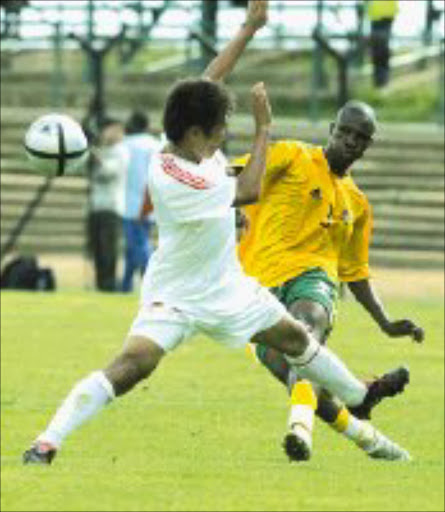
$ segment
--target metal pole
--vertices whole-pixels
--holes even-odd
[[[51,87],[51,105],[56,108],[62,106],[63,74],[62,45],[61,22],[59,21],[54,24],[54,35],[53,39],[54,45],[54,62]]]
[[[215,45],[216,39],[216,26],[218,3],[213,0],[202,0],[202,11],[201,28],[202,32],[211,43],[213,45]],[[201,56],[203,69],[210,63],[210,62],[214,55],[209,50],[207,46],[201,43]]]
[[[95,9],[94,0],[88,0],[87,9],[87,40],[91,48],[94,38],[94,17]],[[84,77],[85,81],[92,83],[94,80],[94,64],[90,55],[92,54],[86,53],[86,64],[84,70]]]
[[[50,188],[54,178],[52,175],[47,175],[43,183],[40,185],[31,201],[27,205],[25,210],[17,222],[4,245],[1,248],[0,257],[0,261],[13,249],[16,241],[32,217],[34,211],[39,205]]]
[[[315,78],[316,80],[317,86],[321,88],[326,87],[327,81],[325,70],[325,64],[324,53],[319,44],[317,43],[316,49],[315,70],[316,74]],[[317,30],[322,31],[323,29],[323,16],[325,7],[324,0],[318,0],[317,5],[317,24],[316,26]]]
[[[445,69],[444,71],[445,64],[444,59],[445,61],[445,42],[444,44],[445,39],[442,37],[440,41],[439,64],[439,93],[438,91],[439,98],[438,105],[439,103],[438,123],[443,126],[444,125],[445,107],[444,89],[445,85]]]
[[[318,91],[326,85],[326,79],[324,71],[324,57],[323,50],[319,42],[315,40],[315,44],[313,50],[311,85],[309,108],[309,116],[312,122],[318,121],[319,113],[319,106]],[[316,8],[317,16],[316,31],[321,32],[323,27],[323,14],[324,4],[323,0],[318,0]]]
[[[362,67],[364,63],[365,57],[365,50],[366,46],[364,32],[365,10],[363,3],[363,0],[357,0],[356,3],[357,29],[357,34],[356,47],[357,51],[354,63],[357,67]]]
[[[283,37],[285,30],[284,31],[284,26],[282,22],[278,23],[274,32],[275,38],[275,44],[277,49],[282,49],[283,47]],[[277,4],[276,8],[277,12],[280,16],[280,19],[283,11],[283,1],[278,1]]]

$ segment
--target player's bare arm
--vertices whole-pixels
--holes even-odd
[[[210,63],[204,72],[203,77],[213,80],[223,80],[232,70],[237,61],[246,47],[249,41],[255,34],[255,33],[265,25],[267,21],[267,16],[268,2],[265,0],[251,0],[248,5],[246,20],[232,40],[227,45]]]
[[[271,109],[266,89],[263,82],[259,82],[253,86],[251,91],[252,97],[252,106],[255,123],[255,134],[252,151],[249,161],[242,172],[237,177],[237,188],[234,206],[239,206],[256,202],[259,198],[261,186],[261,182],[266,166],[266,159],[270,128],[272,119]]]
[[[420,343],[424,340],[424,330],[409,319],[402,319],[393,321],[388,318],[381,301],[374,290],[368,279],[348,283],[349,288],[358,302],[364,307],[379,326],[384,333],[391,337],[411,336],[414,341]]]

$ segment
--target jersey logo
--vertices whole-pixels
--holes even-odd
[[[352,221],[352,217],[350,213],[347,209],[345,209],[342,211],[341,220],[345,223],[343,224],[348,224]]]
[[[190,172],[180,168],[176,163],[172,157],[164,154],[161,156],[162,164],[162,168],[164,172],[178,181],[195,189],[200,190],[204,190],[209,188],[213,185],[209,181],[202,177],[194,175]]]
[[[317,188],[311,190],[310,193],[310,194],[313,199],[318,201],[322,199],[322,193],[321,188],[317,187]]]
[[[320,224],[323,228],[328,228],[333,224],[334,220],[333,213],[333,209],[332,204],[329,204],[329,208],[326,219],[325,221],[321,221]]]
[[[333,225],[336,221],[334,218],[333,206],[330,204],[326,219],[325,221],[321,221],[320,224],[323,228],[328,228]],[[341,216],[339,220],[345,224],[350,224],[352,221],[352,217],[351,212],[350,212],[346,209],[344,209],[341,214]]]

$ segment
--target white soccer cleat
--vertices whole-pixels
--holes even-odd
[[[283,443],[283,447],[290,461],[305,461],[309,460],[312,454],[312,433],[301,424],[294,424],[290,426],[289,431],[285,437]]]
[[[383,435],[379,433],[376,437],[372,447],[366,451],[371,458],[380,459],[395,461],[411,461],[412,459],[408,451],[404,449]]]

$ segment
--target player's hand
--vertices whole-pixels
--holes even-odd
[[[268,17],[268,0],[249,0],[248,6],[245,25],[249,26],[257,30],[263,27],[267,23]]]
[[[255,120],[257,130],[263,128],[267,129],[270,127],[272,120],[272,114],[267,92],[265,86],[263,82],[258,82],[251,89],[253,113]]]
[[[413,340],[418,343],[423,342],[425,334],[423,329],[415,324],[415,323],[408,319],[403,319],[390,322],[383,326],[383,330],[388,336],[393,337],[411,336]]]

